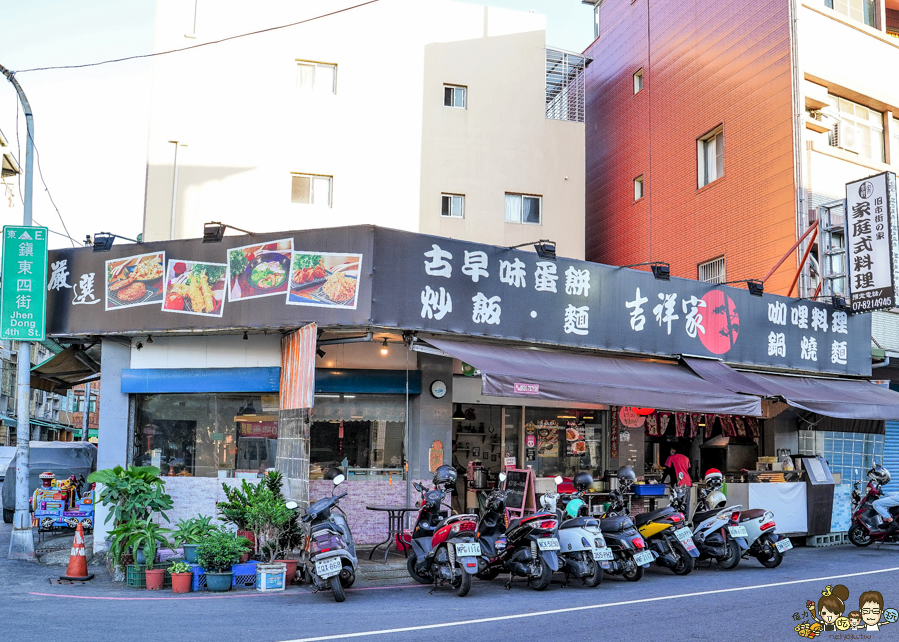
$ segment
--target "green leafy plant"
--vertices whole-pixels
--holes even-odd
[[[127,522],[149,519],[153,513],[159,513],[163,519],[170,521],[164,511],[172,509],[173,505],[172,498],[164,492],[164,482],[159,476],[159,469],[155,467],[137,467],[131,466],[126,469],[119,466],[114,468],[95,471],[88,478],[87,482],[102,484],[103,488],[98,499],[101,504],[110,506],[111,510],[105,521],[109,522],[112,518],[115,527]]]
[[[249,510],[257,495],[262,492],[265,487],[264,483],[254,484],[248,483],[246,479],[242,479],[240,487],[232,487],[223,482],[222,489],[227,501],[217,503],[219,517],[223,522],[233,524],[239,530],[251,530],[249,526]]]
[[[163,547],[173,550],[171,543],[166,536],[172,530],[163,528],[150,518],[130,523],[131,527],[130,534],[127,541],[127,547],[136,553],[139,550],[143,550],[145,558],[145,564],[148,569],[153,567],[158,548]]]
[[[201,543],[197,550],[197,561],[201,568],[208,572],[227,572],[231,570],[232,566],[238,562],[243,554],[249,550],[250,544],[245,538],[238,536],[224,528],[217,528],[214,532],[210,533]]]
[[[176,562],[171,565],[169,571],[171,574],[184,573],[192,573],[192,569],[191,565],[186,562]]]
[[[215,531],[217,527],[212,523],[213,517],[209,516],[199,515],[198,517],[179,520],[172,535],[172,539],[176,546],[182,546],[185,544],[199,544],[206,536]]]
[[[278,540],[278,545],[279,549],[278,554],[282,556],[302,546],[305,538],[305,533],[300,523],[300,514],[297,510],[287,510],[290,514],[290,520],[280,530],[280,534]],[[264,484],[274,493],[280,498],[281,505],[285,507],[286,499],[283,494],[283,476],[278,471],[271,471],[264,477]],[[281,559],[277,557],[274,559]]]
[[[292,511],[286,508],[284,500],[280,495],[275,493],[267,486],[263,485],[262,491],[256,496],[248,511],[248,521],[250,528],[256,535],[257,554],[261,554],[266,562],[271,562],[279,558],[283,551],[281,544],[281,537],[287,529],[293,516]]]

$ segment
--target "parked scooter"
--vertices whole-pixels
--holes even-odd
[[[349,493],[344,492],[335,497],[333,492],[345,479],[343,475],[338,475],[333,479],[332,497],[322,499],[309,506],[300,521],[308,525],[308,553],[305,566],[307,574],[311,577],[317,591],[330,589],[337,602],[343,602],[346,598],[345,590],[355,582],[355,572],[358,562],[353,538],[344,512],[339,505],[339,501]],[[292,510],[298,507],[295,501],[287,501],[286,507]],[[340,514],[330,513],[335,507]]]
[[[619,488],[610,492],[610,506],[608,512],[603,515],[599,524],[607,545],[613,553],[613,559],[607,572],[614,575],[622,575],[626,580],[636,582],[643,577],[644,569],[655,561],[656,553],[648,549],[646,542],[634,527],[634,523],[627,514],[627,504],[623,495],[637,479],[632,467],[626,466],[619,469],[618,474]]]
[[[638,530],[650,547],[657,555],[655,563],[660,566],[670,568],[675,575],[688,575],[694,568],[694,558],[699,557],[699,552],[693,541],[692,532],[687,525],[687,520],[683,512],[678,509],[676,497],[680,496],[681,502],[685,502],[684,498],[686,489],[681,487],[673,487],[671,491],[671,501],[669,506],[645,513],[638,514],[634,520]]]
[[[879,515],[873,507],[873,503],[883,495],[882,486],[890,482],[890,474],[884,467],[875,465],[867,474],[869,481],[863,498],[859,491],[859,482],[855,482],[851,497],[853,511],[852,524],[848,532],[849,541],[857,546],[862,547],[868,546],[874,542],[899,541],[899,506],[890,508],[890,513],[894,520],[892,524],[884,523]]]
[[[417,482],[412,485],[422,494],[420,509],[411,536],[411,551],[407,560],[407,569],[411,577],[418,583],[439,585],[445,582],[449,583],[460,598],[467,595],[471,587],[471,578],[478,570],[478,559],[481,555],[481,547],[477,540],[477,517],[473,515],[462,515],[448,516],[448,512],[442,510],[444,497],[455,487],[457,475],[455,469],[446,464],[437,468],[433,479],[434,489],[428,490]]]
[[[479,579],[492,580],[502,572],[510,572],[510,577],[505,587],[510,590],[514,576],[526,577],[530,587],[536,590],[543,590],[549,586],[553,572],[559,569],[558,551],[560,547],[558,538],[554,536],[559,522],[555,512],[542,512],[529,516],[511,520],[507,529],[504,524],[506,490],[496,489],[487,496],[484,510],[477,528],[482,555],[477,575]],[[505,474],[500,474],[500,480],[505,481]]]
[[[693,529],[693,540],[699,551],[699,560],[712,559],[716,560],[721,568],[729,570],[737,567],[744,552],[750,548],[746,539],[748,533],[745,527],[740,525],[739,520],[743,505],[737,505],[724,508],[726,497],[720,490],[723,485],[723,475],[717,469],[710,469],[705,476],[705,487],[699,491],[697,510],[692,517]]]
[[[612,551],[607,547],[597,519],[587,515],[587,506],[582,498],[584,493],[594,481],[590,473],[582,472],[575,475],[573,482],[575,493],[560,495],[557,487],[563,482],[561,477],[555,477],[557,488],[556,493],[546,493],[541,499],[544,509],[555,512],[559,520],[557,535],[560,543],[560,566],[566,576],[565,587],[571,576],[582,579],[584,584],[589,587],[596,587],[602,582],[604,568],[610,568],[613,557]],[[560,499],[564,503],[562,507],[556,508]]]

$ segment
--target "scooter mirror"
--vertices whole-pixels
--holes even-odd
[[[557,486],[563,483],[564,479],[560,476],[556,476],[554,479],[554,481]]]
[[[285,505],[287,509],[292,510],[298,508],[298,503],[292,500],[287,502],[286,503]]]
[[[507,476],[505,473],[500,473],[499,476],[499,480],[500,482],[504,482],[506,480]]]
[[[336,476],[333,480],[333,483],[336,487],[345,481],[345,476],[341,474]]]

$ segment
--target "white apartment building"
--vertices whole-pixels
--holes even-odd
[[[143,233],[145,240],[198,237],[205,222],[218,221],[254,232],[368,224],[508,246],[544,239],[556,240],[560,256],[584,258],[584,188],[583,57],[546,48],[544,16],[439,0],[386,0],[316,19],[352,5],[344,0],[238,2],[234,0],[158,0],[155,51],[160,52],[304,20],[310,22],[154,59]]]

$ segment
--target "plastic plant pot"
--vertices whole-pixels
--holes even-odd
[[[200,544],[183,544],[183,550],[186,563],[192,563],[190,564],[196,563],[196,551]]]
[[[233,574],[232,572],[218,573],[206,572],[206,583],[208,591],[217,592],[223,592],[231,590]]]
[[[298,560],[283,559],[285,560],[273,560],[277,563],[283,563],[286,567],[285,586],[290,586],[297,570]]]
[[[165,580],[165,574],[166,570],[164,569],[150,569],[146,570],[146,586],[147,590],[160,590],[163,588]]]
[[[188,573],[171,573],[172,581],[172,593],[186,593],[190,592],[193,578],[193,573],[188,572]]]

